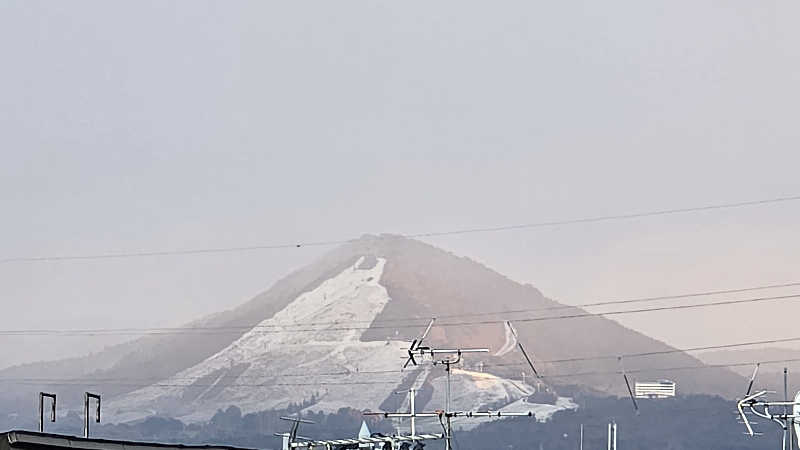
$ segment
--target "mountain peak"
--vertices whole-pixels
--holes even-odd
[[[345,406],[374,410],[403,401],[390,393],[415,387],[426,393],[417,403],[423,408],[422,398],[439,399],[442,390],[434,380],[442,374],[426,364],[410,372],[399,372],[408,343],[419,336],[430,318],[439,317],[425,344],[451,347],[489,347],[494,354],[465,356],[461,367],[473,374],[487,370],[487,377],[461,376],[459,389],[474,393],[463,397],[463,408],[475,408],[517,398],[534,389],[522,355],[513,347],[503,322],[511,319],[549,388],[576,384],[587,390],[627,394],[613,355],[673,350],[667,345],[601,316],[546,320],[552,308],[564,308],[529,285],[520,284],[472,260],[458,256],[418,240],[396,235],[366,235],[333,249],[314,262],[277,282],[268,290],[238,308],[215,315],[202,322],[204,327],[232,330],[224,333],[202,333],[150,336],[125,345],[125,354],[115,356],[112,366],[96,367],[85,386],[76,384],[71,395],[78,403],[82,390],[99,386],[90,380],[138,377],[159,380],[154,385],[132,392],[123,385],[103,388],[116,419],[135,418],[148,411],[202,421],[219,408],[236,405],[248,412],[313,401],[317,410],[333,411]],[[626,359],[626,368],[642,379],[673,379],[682,393],[738,394],[743,380],[728,370],[713,367],[702,371],[662,371],[663,367],[702,366],[701,362],[685,354],[668,352],[657,356]],[[45,383],[26,391],[4,388],[0,404],[20,402],[34,391],[50,389]],[[489,379],[495,380],[486,393],[475,386]],[[37,366],[26,369],[35,377]],[[554,361],[579,358],[570,362]]]

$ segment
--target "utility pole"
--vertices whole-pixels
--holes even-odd
[[[608,447],[607,445],[608,450],[617,450],[617,425],[615,421],[613,421],[608,424],[608,435],[607,439]]]
[[[434,360],[434,364],[440,363],[445,365],[446,377],[447,384],[446,385],[446,402],[445,409],[446,415],[445,444],[445,450],[452,450],[452,430],[451,419],[452,415],[450,414],[451,410],[451,364],[458,364],[461,360],[462,352],[465,350],[457,349],[457,358],[455,359],[446,358],[438,362]],[[469,349],[465,351],[476,352],[488,352],[488,349]]]
[[[784,415],[788,419],[784,424],[784,430],[783,437],[784,441],[783,448],[786,449],[787,447],[786,443],[788,438],[789,450],[793,450],[793,442],[792,433],[794,421],[793,417],[790,418],[788,407],[789,402],[788,391],[788,368],[784,367],[783,371],[784,379],[784,394],[785,398],[784,411]]]
[[[409,364],[418,365],[416,359],[429,356],[434,366],[440,364],[445,366],[446,380],[445,410],[432,413],[416,413],[413,408],[409,414],[399,413],[365,413],[373,415],[381,415],[387,418],[392,417],[408,417],[412,418],[417,417],[438,417],[444,430],[445,450],[452,450],[452,417],[487,417],[520,416],[535,417],[532,412],[469,411],[451,411],[451,366],[461,362],[464,353],[489,353],[489,348],[462,348],[440,349],[422,345],[435,321],[435,317],[429,323],[420,338],[412,341],[407,351],[408,358],[403,366],[404,370]],[[507,328],[517,340],[517,345],[535,376],[539,377],[531,359],[520,342],[514,329],[510,322],[505,322]],[[437,355],[449,355],[438,360]]]

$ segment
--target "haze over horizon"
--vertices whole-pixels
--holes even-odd
[[[7,2],[0,6],[0,47],[5,63],[0,75],[0,206],[0,253],[8,257],[223,247],[348,239],[367,233],[414,233],[588,217],[800,195],[800,131],[795,119],[800,97],[799,3],[790,1],[742,2],[679,1],[657,6],[625,1],[575,3],[509,2],[503,8],[479,2],[293,4],[188,2]],[[534,285],[549,297],[566,304],[800,281],[800,202],[598,223],[427,238],[425,242],[476,260],[517,281]],[[235,306],[268,288],[274,281],[320,256],[326,247],[302,247],[225,254],[0,264],[5,329],[137,328],[175,326]],[[781,302],[613,317],[621,323],[678,347],[797,336],[798,302]],[[84,354],[110,342],[108,337],[1,337],[0,366]]]

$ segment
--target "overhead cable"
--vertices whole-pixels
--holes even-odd
[[[498,232],[559,226],[633,219],[657,216],[671,215],[781,203],[800,200],[800,195],[794,195],[755,200],[712,204],[690,207],[666,209],[598,216],[486,227],[467,228],[396,235],[402,238],[425,238],[479,233]],[[148,257],[236,253],[269,250],[339,245],[357,241],[357,238],[316,241],[278,243],[274,244],[258,244],[224,247],[213,247],[181,249],[126,251],[112,251],[90,254],[69,254],[0,258],[0,264],[27,262],[47,262],[135,258]]]

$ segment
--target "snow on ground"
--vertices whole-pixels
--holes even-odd
[[[575,410],[579,406],[573,402],[571,398],[565,397],[559,397],[553,405],[547,404],[528,403],[525,398],[513,402],[499,409],[501,412],[532,412],[536,421],[540,422],[547,422],[556,412],[564,410]],[[514,416],[504,416],[506,417],[482,418],[459,418],[453,422],[454,428],[462,430],[468,430],[488,421],[506,420]]]
[[[218,410],[235,404],[245,413],[285,407],[291,403],[298,404],[314,398],[316,402],[306,409],[314,411],[334,412],[343,407],[377,410],[383,401],[399,387],[404,377],[415,377],[409,382],[418,389],[429,375],[433,376],[434,394],[425,409],[443,409],[445,404],[445,378],[441,367],[426,364],[412,371],[401,372],[400,368],[408,343],[394,340],[363,342],[361,336],[390,300],[387,289],[379,283],[387,260],[379,258],[371,268],[361,268],[362,259],[312,290],[302,294],[271,318],[264,320],[226,348],[195,366],[153,385],[110,400],[104,409],[110,422],[122,422],[140,419],[154,414],[170,416],[189,422],[206,421]],[[495,409],[533,394],[536,390],[530,385],[505,379],[486,373],[452,369],[452,409],[473,410],[490,404]],[[529,409],[535,407],[540,420],[565,405],[526,405]],[[507,330],[506,347],[513,348],[516,342]]]
[[[481,409],[487,405],[507,404],[516,400],[533,394],[536,390],[532,386],[498,377],[488,373],[471,371],[453,368],[451,374],[451,409],[464,411]],[[446,398],[446,378],[443,374],[433,381],[435,390],[427,408],[444,409]]]
[[[527,383],[502,378],[488,373],[470,371],[458,369],[452,369],[451,382],[451,409],[463,411],[487,410],[487,409],[503,411],[532,412],[536,420],[543,422],[547,420],[557,411],[577,408],[570,398],[559,397],[554,405],[546,404],[529,403],[525,400],[537,390]],[[435,391],[430,403],[426,406],[427,410],[444,408],[446,379],[443,375],[434,381]],[[506,418],[496,418],[492,419],[482,418],[459,418],[454,423],[454,427],[466,430],[474,427],[487,420],[502,420]]]
[[[572,398],[566,397],[558,397],[555,404],[544,404],[528,403],[525,398],[518,400],[501,408],[500,411],[530,411],[534,413],[536,419],[540,422],[545,422],[551,418],[556,412],[564,410],[574,410],[578,408],[578,405],[572,401]]]
[[[504,326],[505,334],[505,344],[493,355],[498,357],[506,354],[513,350],[517,344],[517,340],[509,324],[505,322]]]
[[[284,407],[293,402],[299,403],[314,396],[319,402],[313,409],[329,412],[344,406],[375,409],[402,380],[400,364],[407,343],[398,341],[372,342],[359,341],[365,329],[384,308],[390,299],[386,288],[379,283],[387,260],[380,258],[371,269],[359,269],[362,259],[312,290],[301,295],[273,317],[262,322],[229,346],[201,363],[153,386],[138,390],[109,402],[108,410],[115,421],[134,420],[157,412],[188,421],[205,421],[219,409],[235,404],[245,412]]]

